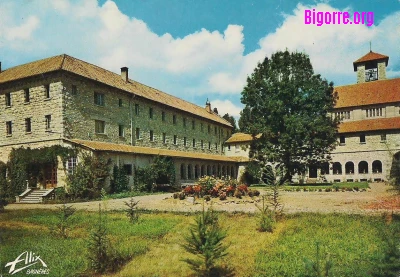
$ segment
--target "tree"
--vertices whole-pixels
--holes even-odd
[[[291,53],[286,51],[273,54],[270,59],[266,58],[263,62],[258,64],[251,76],[247,80],[247,84],[242,93],[241,101],[245,105],[240,123],[241,127],[246,126],[245,130],[254,136],[261,133],[261,138],[252,141],[250,155],[264,167],[270,162],[278,163],[284,169],[284,174],[279,180],[280,185],[290,180],[295,173],[303,173],[307,166],[321,163],[329,160],[329,153],[335,148],[338,120],[332,116],[335,100],[333,83],[329,83],[318,74],[314,74],[313,68],[308,56],[303,53]]]
[[[230,115],[228,114],[230,113],[227,113],[222,117],[226,120],[232,124],[233,128],[232,133],[236,133],[237,131],[236,121],[234,117]]]
[[[246,125],[248,121],[249,123],[250,117],[250,107],[246,106],[240,113],[240,117],[238,123],[239,128],[240,132],[246,133],[250,133],[250,131],[247,125]]]

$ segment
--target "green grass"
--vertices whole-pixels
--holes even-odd
[[[332,276],[348,277],[367,276],[380,264],[387,250],[387,239],[394,234],[400,234],[400,219],[396,216],[390,224],[382,217],[336,214],[302,214],[290,215],[278,223],[273,233],[260,233],[256,231],[258,219],[255,215],[238,213],[234,214],[219,213],[221,226],[227,231],[228,256],[221,263],[231,268],[235,276],[299,276],[305,272],[305,260],[315,261],[316,243],[321,246],[322,261],[328,253],[333,265]],[[194,222],[195,214],[163,213],[141,213],[139,224],[131,224],[123,212],[108,212],[106,218],[108,233],[114,248],[124,256],[132,259],[118,272],[106,276],[193,276],[193,273],[182,260],[189,257],[182,247],[183,237],[188,234],[190,224]],[[87,242],[89,233],[98,220],[98,214],[94,212],[78,211],[71,217],[69,239],[57,239],[48,229],[57,223],[56,212],[44,210],[12,211],[6,210],[0,217],[0,275],[8,276],[8,268],[4,267],[7,262],[12,261],[24,251],[35,251],[48,264],[51,276],[75,276],[87,269]],[[388,229],[397,229],[389,234]],[[12,276],[27,276],[18,273]]]

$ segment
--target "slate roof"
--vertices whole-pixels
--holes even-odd
[[[227,126],[232,127],[230,123],[212,111],[210,114],[206,109],[156,89],[145,85],[130,79],[126,82],[122,79],[120,75],[97,66],[64,54],[21,65],[6,69],[0,73],[0,84],[47,73],[61,70],[73,73],[86,78],[97,81],[102,83],[159,103],[169,106],[173,108],[199,116]]]
[[[203,160],[208,160],[226,162],[233,162],[242,161],[242,157],[229,157],[222,155],[208,154],[204,153],[179,151],[166,149],[145,147],[127,145],[102,142],[73,139],[70,139],[66,141],[69,141],[73,143],[87,148],[94,151],[112,152],[121,153],[126,153],[148,155],[153,155],[168,156],[173,157],[194,159]]]

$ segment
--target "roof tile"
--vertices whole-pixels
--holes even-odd
[[[400,117],[394,117],[392,118],[384,118],[374,119],[362,120],[358,121],[344,122],[339,125],[338,132],[341,133],[346,133],[359,132],[368,131],[389,130],[400,129]]]

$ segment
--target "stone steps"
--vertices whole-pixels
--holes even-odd
[[[43,196],[47,195],[49,192],[53,190],[54,189],[35,189],[33,190],[22,198],[23,199],[20,199],[19,203],[27,203],[31,204],[36,203],[42,203],[43,199]]]

